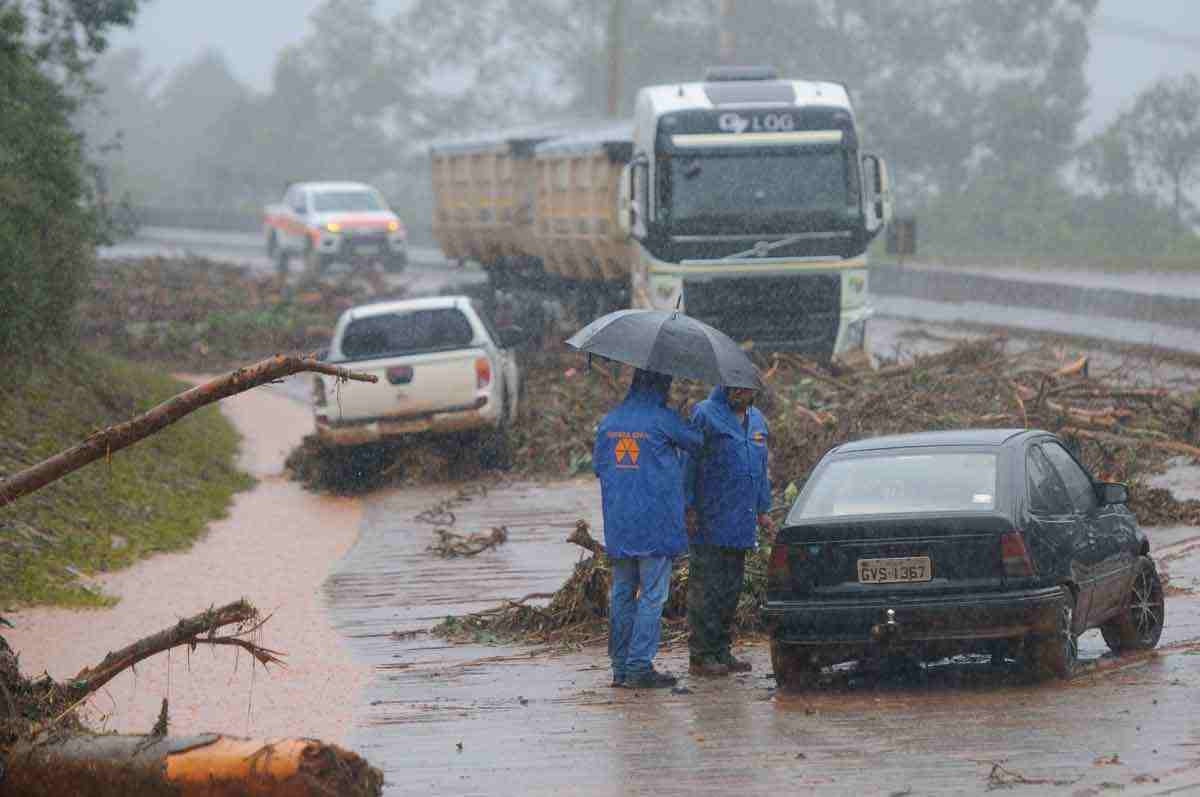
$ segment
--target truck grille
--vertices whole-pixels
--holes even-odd
[[[688,314],[723,331],[739,342],[753,342],[756,351],[795,351],[823,359],[831,358],[839,327],[841,278],[839,274],[806,274],[783,277],[716,278],[709,280],[686,280],[684,286],[684,303]]]

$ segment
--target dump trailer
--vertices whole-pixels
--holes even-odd
[[[711,69],[703,82],[650,86],[638,91],[634,118],[628,123],[530,128],[434,146],[435,233],[448,257],[480,261],[497,291],[534,287],[570,302],[582,321],[615,307],[679,308],[761,351],[798,351],[824,360],[864,349],[870,314],[866,248],[891,216],[891,194],[884,160],[860,151],[859,130],[846,88],[836,83],[778,79],[772,71],[755,68]]]

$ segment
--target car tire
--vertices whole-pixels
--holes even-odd
[[[772,638],[770,645],[771,662],[777,686],[784,691],[801,691],[813,688],[817,683],[819,670],[808,651],[798,645],[788,645]]]
[[[1075,604],[1074,596],[1068,590],[1064,589],[1055,611],[1057,622],[1056,630],[1050,635],[1031,635],[1025,639],[1023,654],[1023,662],[1028,673],[1034,680],[1042,681],[1054,678],[1069,679],[1074,675],[1078,656],[1077,638],[1073,631],[1073,615]]]
[[[490,469],[507,470],[512,467],[512,454],[509,424],[507,414],[506,387],[502,385],[500,392],[502,396],[498,423],[495,427],[485,430],[481,437],[479,451],[479,460],[482,467]]]
[[[387,257],[384,262],[385,271],[392,273],[398,273],[403,271],[408,265],[408,257],[407,252],[393,255]]]
[[[1142,556],[1137,560],[1129,595],[1119,614],[1101,627],[1103,637],[1110,650],[1118,654],[1131,651],[1152,649],[1157,645],[1161,636],[1165,614],[1164,593],[1162,583],[1154,563],[1148,556]]]

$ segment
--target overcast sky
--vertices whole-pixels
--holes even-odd
[[[113,36],[113,47],[135,46],[143,50],[151,67],[167,71],[212,47],[224,53],[237,77],[256,88],[267,90],[277,50],[300,39],[305,34],[308,14],[322,3],[317,0],[149,0],[140,12],[135,29]],[[1115,115],[1137,92],[1160,76],[1200,70],[1200,0],[1100,0],[1088,71],[1091,88],[1090,114],[1082,133],[1092,133]],[[407,6],[411,0],[376,0],[377,9],[390,16]]]

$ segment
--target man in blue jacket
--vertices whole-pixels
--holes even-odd
[[[762,413],[752,406],[755,392],[748,388],[717,388],[693,409],[692,424],[705,437],[701,452],[688,464],[687,485],[688,503],[687,520],[690,539],[688,605],[690,671],[697,675],[716,676],[751,670],[750,663],[734,658],[731,652],[732,626],[743,583],[745,554],[756,546],[758,525],[771,532],[774,527],[770,516],[771,486],[768,471],[768,428]]]
[[[599,423],[593,453],[594,468],[601,484],[605,542],[612,569],[609,654],[612,661],[613,687],[660,688],[675,685],[676,677],[654,670],[652,662],[659,646],[661,614],[668,597],[672,559],[687,550],[687,536],[684,523],[684,480],[685,454],[698,452],[703,438],[666,404],[672,379],[665,375],[637,370],[627,398]]]

